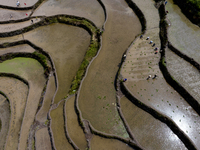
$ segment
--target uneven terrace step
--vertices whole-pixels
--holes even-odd
[[[135,105],[129,100],[125,97],[122,97],[120,101],[122,112],[126,120],[127,121],[132,132],[137,141],[146,149],[151,150],[159,149],[160,150],[175,150],[180,149],[182,150],[187,149],[180,139],[178,138],[176,134],[173,133],[169,127],[165,124],[156,119],[152,116],[143,110],[139,108]]]

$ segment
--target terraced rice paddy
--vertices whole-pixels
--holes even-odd
[[[188,103],[190,99],[178,89],[183,87],[187,93],[191,95],[198,106],[200,106],[199,85],[199,68],[192,65],[193,59],[198,62],[193,65],[199,66],[199,58],[198,54],[199,44],[199,28],[191,23],[171,0],[165,6],[161,1],[157,3],[153,0],[50,0],[46,1],[38,0],[22,0],[19,7],[11,0],[4,1],[0,0],[0,119],[0,150],[63,150],[67,149],[96,150],[126,150],[133,149],[140,150],[144,149],[155,150],[200,149],[199,112],[195,106]],[[168,40],[176,49],[176,53],[172,52],[168,47]],[[168,31],[159,23],[167,19]],[[169,11],[165,19],[163,14],[164,8]],[[168,37],[162,37],[164,32],[168,32]],[[140,39],[140,33],[144,34]]]

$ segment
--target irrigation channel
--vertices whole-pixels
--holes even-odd
[[[74,150],[98,150],[102,149],[129,150],[155,150],[200,149],[200,118],[200,98],[199,91],[200,67],[198,53],[199,44],[198,42],[200,29],[186,18],[172,0],[168,0],[167,4],[162,0],[105,0],[22,0],[18,6],[10,0],[0,0],[0,127],[0,150]]]

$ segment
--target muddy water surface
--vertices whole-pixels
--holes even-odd
[[[40,15],[50,16],[60,14],[72,15],[86,18],[92,21],[96,26],[100,28],[103,26],[105,19],[105,17],[104,12],[102,7],[97,0],[49,0],[44,3],[34,12],[33,16],[42,16]]]
[[[54,101],[56,103],[66,96],[71,85],[71,82],[76,74],[77,71],[82,61],[90,43],[90,36],[87,31],[81,28],[71,26],[63,24],[52,24],[52,25],[41,27],[34,30],[25,34],[24,35],[25,39],[29,40],[38,46],[42,48],[50,54],[52,58],[55,65],[57,75],[58,79],[58,90],[55,98]]]
[[[64,110],[63,112],[64,106],[63,108],[65,101],[61,101],[63,102],[60,102],[58,107],[50,112],[51,122],[50,126],[53,133],[53,137],[52,137],[55,144],[56,149],[59,150],[73,150],[73,148],[69,142],[68,141],[65,134],[64,121]]]
[[[175,150],[179,149],[184,150],[182,149],[187,149],[182,142],[171,130],[168,126],[156,119],[152,116],[146,112],[136,106],[130,101],[125,97],[123,97],[120,101],[122,112],[128,124],[131,129],[133,134],[138,142],[146,149],[151,150],[159,149],[160,150]]]
[[[78,122],[78,118],[76,113],[75,110],[75,96],[70,97],[72,98],[67,99],[66,104],[65,102],[65,107],[66,115],[65,113],[66,123],[67,121],[66,125],[68,132],[69,135],[72,140],[79,148],[80,149],[85,149],[87,148],[87,144],[86,140],[85,135],[82,128],[81,127]]]
[[[166,56],[167,66],[170,73],[175,79],[177,81],[197,100],[200,104],[200,88],[199,90],[200,82],[200,73],[196,68],[186,61],[171,51],[172,50],[167,49],[166,52]]]
[[[94,150],[113,150],[111,149],[116,150],[134,150],[131,147],[126,144],[122,142],[117,140],[104,138],[94,135],[91,141],[91,149]]]
[[[179,7],[176,5],[174,5],[172,0],[169,0],[167,5],[166,6],[166,10],[170,11],[169,12],[167,16],[171,25],[168,31],[169,35],[169,41],[177,48],[190,57],[194,58],[199,64],[200,62],[200,56],[199,52],[200,46],[199,40],[200,42],[200,31],[199,27],[190,22],[181,11]]]
[[[11,113],[10,115],[10,106],[9,106],[10,104],[9,103],[4,96],[0,95],[0,140],[1,138],[0,143],[0,149],[3,149],[5,145],[6,141],[7,134],[9,129],[10,117]]]
[[[140,23],[137,17],[123,0],[107,0],[102,2],[106,5],[108,13],[108,18],[105,31],[103,35],[102,44],[102,49],[97,57],[92,63],[89,69],[86,77],[83,82],[78,100],[79,100],[79,106],[82,113],[83,118],[89,120],[94,128],[101,131],[106,133],[115,134],[123,137],[128,139],[128,135],[120,118],[116,109],[116,98],[114,85],[114,81],[122,55],[129,45],[134,39],[137,34],[141,32],[141,28]]]

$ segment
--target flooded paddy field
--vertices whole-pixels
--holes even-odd
[[[187,91],[200,103],[200,93],[199,88],[200,82],[200,72],[193,66],[182,58],[178,56],[169,49],[167,49],[166,52],[166,56],[167,66],[170,73]]]
[[[55,103],[57,103],[67,95],[73,79],[82,61],[90,43],[90,36],[88,32],[83,29],[63,24],[54,24],[47,26],[38,28],[30,32],[24,34],[24,37],[43,49],[50,54],[54,62],[58,80],[58,90],[54,100]]]
[[[164,150],[175,150],[180,149],[182,150],[187,149],[180,139],[174,134],[168,126],[156,119],[152,116],[143,110],[134,105],[132,102],[125,97],[123,97],[120,101],[122,111],[125,118],[129,125],[134,136],[143,147],[149,150],[161,149]]]
[[[16,20],[27,18],[31,13],[31,10],[19,10],[19,11],[4,9],[0,8],[1,13],[0,16],[0,21],[3,21]],[[12,14],[12,18],[11,16]]]
[[[126,78],[125,87],[136,98],[142,103],[174,122],[195,146],[199,149],[200,132],[199,128],[200,124],[199,116],[192,108],[165,80],[159,67],[160,55],[159,51],[161,46],[159,34],[160,30],[159,24],[160,20],[158,10],[159,4],[152,0],[85,0],[43,0],[37,9],[23,10],[5,9],[1,8],[0,21],[0,33],[23,29],[45,18],[42,25],[28,32],[10,37],[0,38],[1,47],[9,46],[0,50],[0,56],[7,53],[24,52],[32,53],[39,47],[49,55],[53,66],[40,54],[40,58],[53,68],[48,72],[36,59],[20,57],[0,62],[0,73],[9,73],[17,75],[27,81],[28,85],[17,79],[5,77],[0,77],[0,89],[8,98],[0,96],[0,149],[18,149],[23,150],[27,149],[48,150],[55,149],[59,150],[68,149],[73,150],[71,140],[80,149],[114,149],[124,150],[132,149],[128,143],[150,150],[159,149],[186,149],[186,143],[181,142],[182,137],[178,136],[164,123],[156,119],[150,114],[135,105],[123,95],[120,88],[116,90],[116,79],[124,52],[128,49],[121,70],[118,80]],[[170,24],[169,33],[169,41],[182,52],[198,61],[198,49],[199,29],[192,25],[176,6],[169,0],[166,6],[168,20]],[[166,49],[166,56],[167,66],[172,76],[188,90],[195,98],[199,100],[198,88],[199,72],[186,62]],[[70,95],[69,90],[73,80],[76,79],[77,72],[83,60],[87,58],[86,51],[93,48],[91,40],[100,39],[101,47],[98,54],[88,67],[84,78],[78,91],[73,91],[76,95]],[[59,14],[70,15],[87,18],[97,26],[98,30],[94,28],[90,29],[97,34],[95,38],[90,35],[88,31],[80,27],[85,20],[78,22],[78,27],[59,23],[48,24],[56,21],[47,17]],[[141,24],[137,16],[126,2],[134,2],[142,12],[147,22],[145,32],[142,39],[135,37],[141,33]],[[32,43],[34,48],[26,44],[10,47],[9,42],[14,42],[26,39]],[[37,1],[26,0],[28,1],[20,1],[20,7],[28,7],[34,5]],[[16,2],[0,0],[0,5],[16,7]],[[32,24],[30,18],[26,21],[19,20],[29,17],[31,13],[34,18]],[[71,19],[71,23],[77,25],[76,19]],[[116,99],[121,98],[119,105]],[[104,30],[99,31],[105,24]],[[105,23],[106,12],[108,17]],[[68,20],[65,16],[60,18]],[[3,21],[9,21],[5,25]],[[83,132],[81,125],[85,127]],[[147,80],[148,75],[152,76]],[[96,135],[100,133],[101,137]],[[155,79],[151,78],[156,75]],[[104,5],[106,10],[104,13]],[[14,23],[16,19],[18,23]]]
[[[10,117],[9,116],[8,119],[10,118],[10,120],[9,130],[7,134],[6,144],[5,145],[5,149],[17,149],[18,145],[18,144],[22,122],[24,115],[25,108],[28,95],[28,86],[21,81],[18,80],[18,79],[6,77],[1,77],[0,80],[0,91],[1,91],[6,95],[8,95],[9,101],[9,109],[10,111],[8,115],[10,114]],[[10,113],[11,111],[11,115]]]
[[[68,131],[69,136],[73,142],[77,145],[79,149],[85,149],[87,148],[87,144],[86,140],[85,135],[82,128],[81,127],[78,122],[78,117],[75,111],[76,111],[75,108],[75,96],[70,97],[72,98],[67,99],[66,103],[65,104],[65,118],[67,119],[65,119],[67,123],[66,122],[66,127]]]
[[[34,23],[36,23],[40,21],[42,19],[38,18],[33,18],[31,19],[30,19],[27,21],[22,22],[18,23],[8,24],[0,24],[0,31],[1,33],[13,31],[21,29],[28,26],[32,25],[32,21],[30,20],[33,20]]]
[[[167,15],[168,21],[169,19],[169,24],[171,24],[168,31],[169,35],[169,40],[172,44],[174,46],[182,52],[190,57],[191,57],[199,63],[200,63],[199,51],[200,47],[200,42],[199,44],[200,38],[200,32],[199,27],[195,25],[187,18],[186,18],[177,5],[174,5],[172,0],[169,0],[167,5],[166,6],[166,10],[170,12]]]
[[[25,113],[23,119],[21,134],[20,139],[19,147],[23,146],[22,150],[26,145],[26,141],[28,137],[29,129],[34,120],[34,119],[39,102],[43,89],[45,85],[44,70],[40,63],[37,61],[33,59],[29,58],[16,58],[14,59],[5,61],[2,63],[0,63],[0,71],[3,72],[8,73],[12,73],[18,75],[23,78],[29,82],[29,93],[25,110]]]
[[[54,144],[56,149],[59,150],[66,149],[73,150],[73,148],[69,142],[68,141],[65,134],[64,121],[64,114],[63,107],[65,103],[65,101],[61,101],[58,105],[58,107],[52,110],[51,110],[50,114],[51,120],[51,127],[50,125],[53,134],[53,138]]]
[[[3,149],[5,145],[6,141],[7,134],[9,130],[10,116],[11,115],[10,112],[10,104],[3,95],[0,95],[0,140],[1,138],[0,143],[0,149]]]
[[[39,0],[20,0],[20,6],[18,7],[28,7],[33,5]],[[13,7],[17,7],[16,2],[18,1],[8,0],[4,1],[6,0],[0,0],[0,5],[9,6]]]
[[[87,75],[83,82],[78,99],[79,105],[83,118],[89,120],[94,128],[98,130],[106,133],[115,134],[123,137],[128,139],[128,135],[120,118],[116,109],[116,102],[114,82],[116,73],[118,69],[118,65],[120,61],[122,55],[128,46],[138,33],[140,33],[141,29],[138,18],[136,16],[124,1],[113,1],[103,1],[106,6],[108,14],[108,19],[106,24],[107,30],[104,32],[102,42],[102,47],[98,56],[92,63],[89,68]]]
[[[40,130],[36,131],[35,138],[36,139],[35,142],[35,148],[38,150],[51,150],[50,135],[49,137],[48,129],[46,128],[41,128],[43,129],[38,129]]]
[[[28,45],[26,44],[22,44],[24,45],[20,45],[7,48],[0,48],[0,55],[6,54],[6,53],[21,52],[25,52],[32,53],[36,50],[34,49]]]
[[[91,149],[94,150],[100,150],[98,149],[104,150],[108,149],[123,150],[121,149],[126,150],[132,150],[134,149],[129,146],[128,145],[128,144],[123,143],[120,141],[113,139],[109,139],[100,137],[95,135],[95,137],[94,135],[91,141]]]
[[[36,120],[38,120],[40,122],[45,122],[47,119],[47,115],[49,111],[50,107],[53,102],[53,100],[56,90],[55,80],[54,76],[51,76],[48,82],[46,91],[43,102],[42,106],[36,116]]]
[[[104,11],[102,7],[98,1],[96,0],[48,0],[39,7],[36,10],[33,14],[33,16],[50,16],[58,14],[65,14],[82,17],[86,18],[94,22],[97,27],[100,28],[103,26],[105,19]]]

